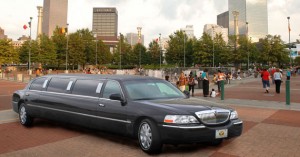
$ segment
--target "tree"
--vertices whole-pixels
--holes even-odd
[[[296,65],[300,65],[300,56],[297,56],[294,60],[294,62]]]
[[[73,70],[75,65],[82,65],[84,68],[84,66],[86,63],[86,56],[85,51],[84,53],[85,47],[84,42],[79,32],[77,32],[69,35],[69,39],[68,54],[68,64],[73,66]]]
[[[21,48],[20,46],[19,53],[19,58],[21,63],[28,63],[29,61],[29,51],[30,53],[30,60],[31,64],[29,65],[34,66],[35,64],[33,63],[38,63],[38,59],[39,45],[37,41],[33,40],[29,41],[25,41],[22,46]]]
[[[151,61],[150,63],[154,64],[156,68],[159,64],[160,66],[161,61],[163,61],[163,58],[161,53],[161,49],[157,41],[153,40],[153,41],[149,43],[149,49],[147,53],[149,53],[149,56],[151,57],[149,57]]]
[[[137,65],[142,64],[140,65],[146,64],[147,59],[148,61],[147,57],[148,57],[146,54],[146,50],[145,46],[140,43],[137,43],[134,47],[132,53],[130,57],[131,59],[131,61],[133,65]]]
[[[193,56],[189,54],[184,56],[185,46],[186,41],[187,43],[187,37],[184,33],[183,31],[176,31],[175,33],[170,35],[169,38],[170,38],[169,43],[168,41],[169,46],[166,50],[166,60],[168,64],[175,64],[180,66],[184,66],[184,59],[187,55],[188,56],[192,57]],[[186,60],[187,62],[187,57]]]
[[[123,34],[120,34],[120,36],[119,43],[118,43],[116,48],[113,54],[112,59],[113,61],[116,65],[120,63],[120,52],[121,54],[121,64],[124,65],[130,65],[131,63],[131,59],[132,61],[131,57],[132,51],[131,45],[126,42]],[[120,51],[121,49],[121,53]]]
[[[48,38],[49,37],[44,34],[39,37],[39,47],[37,57],[37,62],[42,64],[43,65],[51,64],[52,65],[56,63],[57,53],[56,51],[54,42]]]
[[[56,64],[58,69],[61,66],[59,65],[65,64],[66,60],[66,55],[67,51],[66,53],[67,45],[67,34],[65,33],[61,33],[60,29],[58,27],[54,30],[53,35],[51,38],[54,44],[56,52]]]
[[[17,52],[14,48],[9,40],[0,40],[0,65],[3,64],[9,64],[18,63],[19,61],[19,56]]]

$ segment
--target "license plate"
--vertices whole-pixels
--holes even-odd
[[[226,129],[222,129],[220,130],[216,130],[216,139],[222,138],[226,138],[228,135],[228,130]]]

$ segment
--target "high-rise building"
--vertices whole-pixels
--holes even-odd
[[[229,11],[227,11],[218,15],[217,16],[217,25],[222,26],[224,28],[230,29],[229,28]]]
[[[116,8],[103,8],[99,7],[101,8],[93,8],[93,20],[92,29],[93,33],[97,35],[97,39],[101,39],[104,43],[105,44],[111,46],[109,47],[115,46],[118,42],[117,36],[118,34],[118,13]]]
[[[135,44],[139,43],[139,38],[137,33],[127,33],[126,36],[127,43],[131,45],[132,46],[137,45]],[[144,35],[141,35],[141,44],[144,45]]]
[[[248,35],[249,39],[251,37],[252,41],[258,42],[260,38],[264,38],[268,33],[268,15],[267,0],[228,0],[228,7],[229,11],[227,11],[217,16],[217,24],[224,27],[224,28],[228,28],[228,31],[229,35],[239,34],[240,35]],[[236,25],[235,22],[235,14],[236,16]]]
[[[181,28],[182,31],[184,31],[188,38],[189,39],[195,38],[194,37],[194,32],[193,25],[187,25],[185,28]]]
[[[213,38],[217,37],[216,36],[216,35],[221,34],[223,39],[227,44],[228,42],[228,29],[226,28],[222,28],[224,27],[214,24],[206,24],[204,27],[203,32],[207,33],[209,35]]]
[[[65,27],[67,26],[67,22],[68,4],[68,0],[44,0],[43,9],[42,29],[42,32],[50,37],[53,35],[53,31],[54,31],[56,27]]]
[[[0,26],[0,39],[7,39],[7,35],[4,34],[4,28],[3,30]]]

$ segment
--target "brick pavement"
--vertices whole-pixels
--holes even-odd
[[[0,117],[0,157],[29,156],[49,157],[55,156],[59,157],[72,156],[78,157],[87,156],[147,156],[147,154],[143,153],[138,146],[137,141],[129,138],[91,130],[89,130],[74,126],[70,126],[53,122],[42,120],[35,121],[34,126],[30,128],[25,128],[16,122],[5,122],[5,117]],[[230,140],[226,140],[221,146],[217,147],[208,146],[203,144],[185,145],[180,145],[176,147],[171,145],[164,146],[163,152],[156,156],[202,156],[206,157],[231,156],[247,156],[251,157],[256,156],[300,156],[300,123],[300,111],[291,110],[289,109],[285,110],[274,108],[259,108],[251,106],[250,107],[237,104],[223,104],[235,108],[238,112],[240,117],[244,122],[244,128],[242,136]],[[4,83],[0,79],[0,93],[3,91],[1,87],[12,88],[18,83],[8,82]],[[0,95],[0,107],[3,105],[9,106],[10,102],[5,99],[11,99]],[[235,89],[240,89],[240,85],[238,84],[226,89],[229,93],[231,88],[233,93]],[[212,100],[211,98],[198,100],[203,102]],[[13,111],[9,110],[0,111],[1,114]],[[256,92],[255,94],[259,94],[264,97],[263,93]],[[272,104],[263,104],[266,106],[272,106]],[[230,93],[225,97],[229,99]],[[245,101],[242,98],[236,100]],[[256,90],[262,90],[257,88]]]

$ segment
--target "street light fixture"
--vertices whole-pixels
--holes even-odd
[[[288,21],[288,25],[289,37],[289,47],[290,61],[290,65],[292,65],[291,58],[291,50],[290,37],[290,30],[291,32],[290,25],[290,17],[287,17]]]
[[[212,36],[213,50],[213,67],[215,67],[214,62],[214,28],[216,27],[212,26],[213,33]]]
[[[159,38],[160,46],[159,44],[160,57],[160,71],[161,69],[161,47],[162,49],[161,44],[161,33],[159,33]]]
[[[185,56],[185,45],[186,39],[185,40],[186,36],[186,35],[185,31],[183,31],[184,35],[184,69],[186,64],[186,63],[185,59],[186,61]]]
[[[28,22],[30,29],[29,44],[29,58],[28,65],[29,67],[28,66],[29,70],[29,75],[33,74],[32,73],[31,68],[31,31],[32,17],[30,17],[30,22]]]
[[[67,22],[66,26],[67,24],[67,30],[66,34],[67,32],[66,36],[67,40],[66,49],[66,73],[68,73],[68,65],[67,67],[68,63],[68,30],[69,32],[68,28],[69,24]]]
[[[248,42],[248,36],[249,36],[248,32],[249,34],[248,25],[250,23],[246,22],[246,31],[247,45],[247,49],[248,61],[247,68],[249,72],[249,52],[248,45],[249,47]],[[250,41],[251,41],[251,40],[250,39]]]
[[[141,44],[141,31],[142,27],[137,27],[138,33],[138,42]],[[141,70],[141,45],[140,46],[139,59],[139,67]]]
[[[121,59],[122,59],[121,56],[122,52],[121,54],[121,50],[122,38],[121,33],[119,33],[120,35],[120,42],[119,40],[120,44],[120,57],[119,55],[120,59],[120,71],[121,69],[121,62],[122,64]]]

